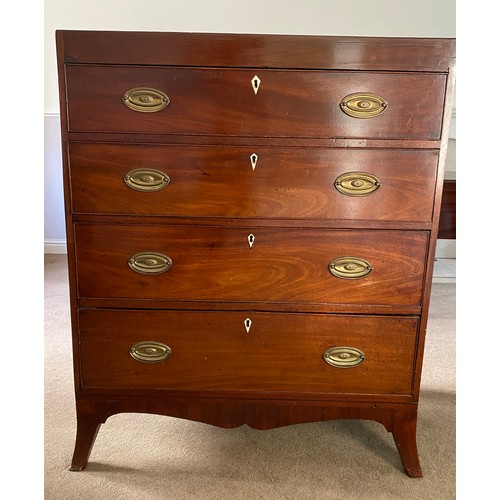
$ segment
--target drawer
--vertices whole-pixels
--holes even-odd
[[[410,395],[415,358],[417,319],[412,317],[362,316],[338,316],[323,314],[293,314],[232,312],[79,310],[81,384],[83,389],[106,388],[296,392],[343,394],[390,394]],[[325,361],[325,352],[328,358],[341,366],[331,365]],[[248,318],[252,321],[248,332],[245,324]],[[345,348],[336,353],[331,350],[339,347]],[[169,357],[161,359],[163,353]]]
[[[438,152],[431,150],[386,150],[303,148],[160,145],[126,145],[70,143],[71,192],[73,212],[81,213],[139,214],[208,217],[322,219],[347,219],[393,221],[431,221],[434,189],[436,180]]]
[[[69,130],[80,132],[130,132],[154,134],[194,134],[257,137],[335,137],[440,139],[446,79],[444,74],[329,71],[298,71],[288,70],[115,66],[66,65],[66,74]],[[260,80],[259,88],[255,88],[254,76]],[[137,91],[145,88],[154,91]]]
[[[90,224],[78,223],[75,227],[78,294],[82,298],[162,299],[183,301],[278,302],[352,304],[420,305],[428,235],[425,231],[341,230],[262,228],[236,228],[212,226]],[[364,267],[362,261],[337,262],[342,257],[356,258],[366,262]],[[330,271],[331,261],[337,261],[332,269],[339,277]],[[359,270],[361,277],[353,277]]]

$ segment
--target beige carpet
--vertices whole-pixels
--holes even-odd
[[[306,424],[265,431],[257,431],[246,427],[230,430],[221,429],[204,424],[155,415],[123,414],[113,416],[101,427],[87,469],[81,472],[68,471],[73,450],[76,426],[73,396],[66,256],[45,255],[45,498],[69,500],[116,499],[197,499],[204,500],[371,499],[447,500],[455,498],[455,284],[437,284],[433,288],[427,346],[424,365],[418,428],[419,453],[424,479],[410,479],[403,472],[392,436],[379,423],[364,421],[340,421]]]

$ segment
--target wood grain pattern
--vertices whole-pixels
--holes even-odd
[[[350,72],[315,72],[259,70],[259,77],[262,81],[258,95],[254,94],[251,83],[255,70],[218,69],[160,68],[67,65],[66,69],[69,127],[69,131],[108,132],[128,132],[224,136],[277,137],[348,137],[436,139],[440,138],[446,76],[442,75],[403,73],[392,74],[368,72],[362,75]],[[344,97],[355,92],[371,92],[382,96],[389,103],[385,112],[369,119],[352,118],[343,112],[340,105]],[[164,110],[154,113],[143,113],[130,110],[122,102],[123,95],[134,87],[151,87],[165,92],[172,101]]]
[[[335,69],[362,70],[447,72],[450,60],[455,54],[455,39],[431,38],[353,37],[281,35],[238,34],[122,32],[118,31],[87,31],[64,30],[55,34],[64,39],[65,47],[63,63],[78,63],[202,66],[270,68]]]
[[[377,420],[393,435],[406,474],[421,478],[416,439],[417,409],[436,240],[454,84],[455,39],[120,32],[57,31],[57,46],[76,401],[78,427],[71,471],[84,469],[100,426],[111,415],[122,412],[146,412],[185,418],[229,428],[246,424],[258,429],[339,418],[359,418]],[[331,185],[344,170],[367,171],[381,178],[381,186],[373,196],[352,198],[339,194]],[[120,99],[128,89],[139,86],[155,87],[169,95],[170,104],[160,113],[137,113],[127,108]],[[388,108],[374,119],[348,117],[340,108],[340,99],[353,92],[375,92],[387,100]],[[167,169],[172,182],[162,192],[143,194],[127,189],[122,177],[132,168]],[[154,338],[173,346],[173,356],[163,364],[145,366],[128,356],[131,343]],[[359,366],[346,370],[330,367],[317,355],[338,342],[363,349],[368,358]],[[174,266],[157,277],[134,273],[126,262],[141,250],[169,254]],[[369,275],[359,280],[338,279],[329,273],[328,262],[345,255],[364,258],[374,267]],[[262,81],[257,96],[252,90],[251,79],[256,73]],[[253,323],[250,332],[243,331],[242,321],[251,315]],[[254,151],[260,158],[253,172],[248,158]],[[246,236],[256,235],[251,250]]]
[[[79,424],[72,463],[70,470],[81,471],[87,466],[89,455],[99,428],[109,417],[118,413],[153,413],[187,419],[227,428],[233,428],[248,425],[253,428],[262,430],[301,423],[326,421],[338,419],[362,419],[375,421],[383,425],[388,432],[392,432],[398,448],[405,472],[411,477],[423,477],[418,458],[416,436],[417,404],[402,404],[355,402],[344,403],[340,402],[295,401],[277,400],[272,401],[255,399],[247,400],[184,397],[178,398],[138,397],[107,396],[103,398],[78,395],[76,400],[77,416]]]
[[[412,386],[414,351],[418,320],[414,318],[325,315],[301,315],[272,313],[167,311],[131,311],[81,310],[79,316],[82,374],[82,389],[95,387],[120,388],[207,390],[279,393],[283,391],[302,392],[328,392],[333,400],[336,393],[349,394],[369,394],[410,395]],[[152,340],[166,344],[173,350],[169,359],[156,363],[142,363],[129,356],[129,348],[138,342]],[[326,349],[335,346],[349,346],[358,348],[367,356],[363,362],[353,368],[337,368],[329,365],[321,358]],[[248,316],[252,321],[250,332],[245,331],[244,322]]]
[[[432,200],[436,179],[438,152],[425,150],[373,150],[265,147],[169,146],[70,143],[70,162],[73,211],[77,213],[162,215],[195,217],[317,219],[350,219],[356,221],[430,221],[433,207]],[[333,186],[337,177],[346,172],[369,172],[379,179],[381,187],[372,195],[357,197],[342,194]],[[132,190],[124,182],[125,175],[135,168],[150,168],[160,170],[169,176],[170,184],[159,192],[147,193]],[[250,156],[255,153],[259,157],[254,171],[251,166]]]
[[[436,138],[431,140],[404,138],[395,139],[389,138],[384,139],[370,138],[348,138],[330,137],[324,138],[280,137],[278,145],[276,138],[270,137],[207,136],[197,136],[195,141],[192,136],[176,135],[131,133],[121,132],[73,132],[65,131],[69,142],[90,142],[96,143],[101,142],[123,144],[142,144],[146,143],[150,145],[166,144],[191,146],[194,144],[212,146],[271,146],[292,147],[346,148],[389,149],[433,149],[439,151],[441,140]]]
[[[214,226],[133,226],[127,225],[77,224],[76,228],[78,288],[80,297],[103,298],[158,299],[189,301],[205,300],[247,302],[245,301],[359,304],[413,305],[420,304],[424,269],[423,263],[427,250],[428,236],[427,232],[393,231],[333,231],[323,230],[254,228],[255,243],[251,249],[247,243],[248,231]],[[130,258],[138,252],[159,252],[171,258],[174,264],[168,271],[160,275],[148,276],[135,273],[127,264]],[[360,279],[342,279],[333,276],[327,268],[333,259],[343,256],[356,256],[367,260],[374,269],[369,275]]]

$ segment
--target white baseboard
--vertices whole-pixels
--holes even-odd
[[[65,254],[67,253],[67,249],[66,242],[65,240],[46,240],[44,243],[44,253],[47,254]]]
[[[443,258],[456,259],[456,240],[452,239],[438,239],[437,242],[435,258]]]

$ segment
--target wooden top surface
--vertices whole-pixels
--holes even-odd
[[[403,38],[285,35],[190,33],[122,31],[87,31],[57,30],[56,37],[63,63],[121,64],[192,66],[274,68],[353,70],[366,70],[446,72],[454,64],[455,50],[455,38]]]

